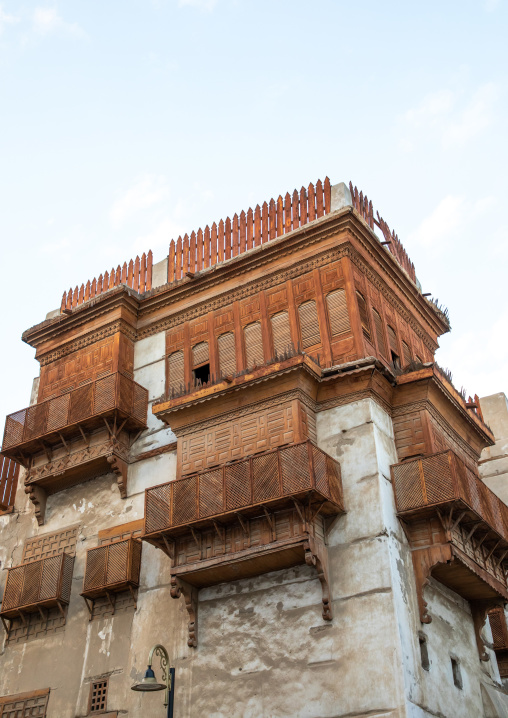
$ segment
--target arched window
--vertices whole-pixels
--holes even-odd
[[[316,302],[312,300],[301,304],[298,308],[302,342],[302,348],[304,349],[321,343],[317,310]]]
[[[403,354],[404,366],[406,366],[410,364],[412,360],[411,351],[409,345],[404,341],[402,341]]]
[[[364,296],[357,290],[356,293],[358,303],[361,322],[363,333],[366,339],[371,342],[372,341],[371,336],[370,323],[369,319],[367,303]]]
[[[328,294],[326,297],[331,332],[332,336],[340,335],[351,330],[347,304],[346,297],[346,293],[344,289],[339,289]]]
[[[206,384],[210,379],[209,349],[207,342],[200,342],[192,347],[193,372],[193,379],[196,384]]]
[[[219,336],[217,340],[219,359],[219,369],[222,376],[232,375],[236,372],[235,338],[233,332],[229,332]]]
[[[378,349],[381,354],[386,357],[386,346],[383,329],[383,324],[382,319],[378,311],[374,308],[372,308],[373,317],[374,321],[374,327],[377,341]]]
[[[246,356],[247,368],[251,368],[254,366],[259,366],[264,364],[264,363],[261,323],[255,322],[244,327],[244,333],[246,352]]]
[[[286,352],[287,352],[291,345],[291,338],[288,312],[284,311],[276,314],[270,318],[272,329],[274,352],[276,356],[280,356]]]
[[[184,355],[183,351],[178,351],[171,354],[168,359],[168,387],[170,394],[179,391],[184,385],[185,380],[184,373]]]

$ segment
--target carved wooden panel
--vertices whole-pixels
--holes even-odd
[[[22,560],[22,564],[24,564],[65,553],[71,556],[75,556],[76,545],[79,528],[79,524],[59,531],[30,538],[25,543]]]
[[[144,524],[143,518],[130,522],[98,531],[98,544],[102,545],[131,538],[139,538],[143,532]]]
[[[324,267],[320,271],[321,281],[323,293],[325,294],[338,288],[345,286],[342,262],[340,259]]]
[[[430,442],[426,440],[424,424],[427,421],[426,412],[422,411],[412,411],[410,413],[394,418],[393,422],[395,441],[399,460],[419,454],[431,453],[432,449]]]
[[[191,346],[203,341],[206,341],[208,337],[208,323],[207,316],[202,316],[194,320],[189,323],[189,330]]]
[[[68,389],[77,387],[84,382],[95,379],[100,375],[111,373],[114,369],[114,350],[115,336],[110,336],[90,346],[77,351],[41,367],[41,373],[38,398],[39,403],[52,396],[57,395]]]
[[[168,355],[178,350],[183,349],[184,345],[184,334],[183,325],[166,332],[166,354]]]
[[[0,696],[0,715],[3,718],[18,718],[28,716],[35,718],[45,718],[49,698],[50,688],[42,690],[32,691],[28,693],[5,696]]]
[[[239,302],[240,314],[240,319],[243,326],[253,321],[259,320],[261,316],[259,296],[254,296]]]
[[[231,306],[229,306],[216,311],[214,314],[214,324],[215,332],[216,336],[224,333],[229,332],[234,330],[234,315],[233,310]]]
[[[202,470],[208,467],[221,464],[288,443],[293,443],[301,438],[296,435],[294,409],[292,403],[281,406],[262,410],[236,420],[218,423],[214,428],[185,436],[179,441],[178,452],[180,471],[182,475]]]
[[[133,378],[134,354],[134,342],[124,334],[120,333],[116,335],[115,340],[118,341],[118,370],[132,378]]]
[[[309,272],[293,280],[293,292],[296,305],[314,298],[316,294],[314,283],[313,273]]]
[[[287,309],[288,305],[287,289],[284,283],[266,291],[266,299],[268,315],[272,315],[283,310]]]

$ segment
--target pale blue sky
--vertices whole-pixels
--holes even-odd
[[[508,255],[507,183],[507,0],[475,0],[415,2],[262,0],[71,0],[49,1],[1,0],[0,5],[0,207],[2,331],[0,417],[27,405],[36,365],[33,349],[20,342],[22,330],[44,319],[46,312],[58,306],[63,291],[151,247],[156,262],[165,256],[170,238],[327,175],[333,183],[354,180],[404,242],[423,287],[449,307],[453,331],[442,338],[437,360],[453,371],[455,383],[481,395],[508,390],[508,306],[506,282]]]

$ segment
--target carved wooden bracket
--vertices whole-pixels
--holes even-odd
[[[417,598],[421,622],[426,624],[431,623],[432,617],[428,614],[427,603],[424,599],[424,589],[428,584],[433,568],[440,563],[445,563],[452,560],[453,557],[450,545],[438,546],[425,549],[412,551],[412,557],[415,575]]]
[[[481,661],[489,661],[489,656],[485,649],[485,645],[483,641],[481,633],[486,620],[488,612],[493,608],[500,606],[504,606],[504,601],[497,599],[492,599],[490,600],[471,600],[470,603],[474,626],[475,636]]]
[[[121,498],[127,498],[127,474],[128,464],[115,453],[107,457],[107,461],[111,466],[112,470],[117,477],[117,482],[120,492]]]
[[[187,611],[189,616],[188,631],[188,637],[187,644],[191,647],[197,647],[198,619],[198,596],[199,590],[172,574],[171,579],[171,585],[170,594],[172,598],[178,599],[183,594]]]
[[[318,578],[321,584],[323,610],[322,615],[324,620],[330,621],[333,617],[332,613],[328,564],[328,556],[326,548],[321,542],[310,536],[304,544],[305,554],[305,560],[308,565],[316,568]]]
[[[34,506],[35,512],[35,516],[39,525],[44,525],[47,497],[47,493],[43,488],[34,484],[32,484],[25,486],[25,490]]]

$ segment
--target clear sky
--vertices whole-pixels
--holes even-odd
[[[507,0],[432,0],[428,2],[261,0],[0,0],[0,210],[2,331],[0,417],[28,405],[31,380],[38,372],[33,349],[20,341],[21,333],[59,305],[63,291],[151,247],[156,262],[167,255],[169,239],[328,175],[332,183],[351,180],[366,192],[405,245],[424,288],[449,308],[453,332],[442,337],[437,361],[452,370],[456,385],[480,396],[508,390],[508,344],[507,91]]]

